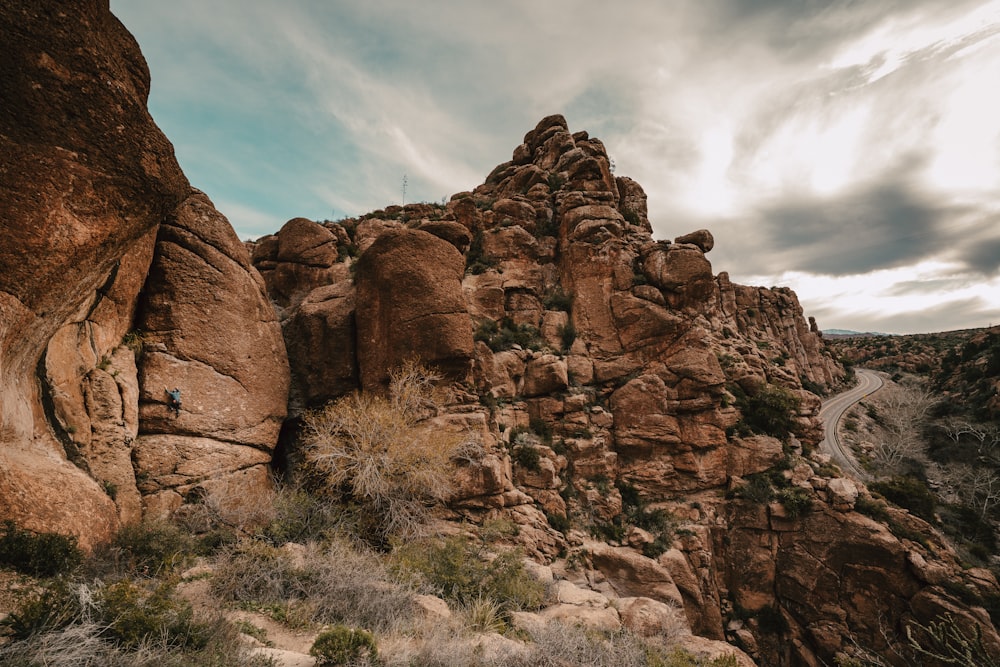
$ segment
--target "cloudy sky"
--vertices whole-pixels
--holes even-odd
[[[401,202],[406,177],[406,201],[436,201],[480,184],[544,115],[563,113],[573,131],[586,130],[604,141],[619,173],[639,181],[649,196],[650,216],[657,238],[671,238],[704,226],[714,233],[713,267],[746,284],[791,286],[821,327],[906,333],[1000,325],[1000,0],[490,0],[171,0],[111,0],[112,10],[137,37],[154,79],[149,106],[193,184],[206,191],[244,239],[276,231],[288,218],[337,219]]]

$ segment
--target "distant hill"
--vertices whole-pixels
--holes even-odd
[[[829,345],[841,359],[857,365],[893,373],[909,373],[925,377],[935,391],[947,399],[936,407],[941,414],[960,415],[979,421],[993,421],[1000,418],[1000,326],[987,329],[971,329],[936,333],[884,336],[873,334],[841,335],[827,335]]]
[[[875,332],[860,332],[851,330],[839,329],[828,329],[821,332],[825,337],[832,338],[866,337],[881,336],[890,336],[895,334],[890,334]]]

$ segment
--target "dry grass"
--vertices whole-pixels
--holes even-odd
[[[469,634],[469,628],[441,627],[411,644],[407,650],[385,651],[384,658],[389,667],[631,667],[699,667],[702,663],[681,652],[672,652],[658,645],[646,641],[627,631],[604,632],[552,623],[521,639],[494,634]]]
[[[62,628],[36,633],[25,639],[0,646],[0,664],[8,667],[273,667],[273,663],[265,658],[250,655],[246,646],[240,641],[238,631],[224,619],[218,618],[200,621],[203,643],[196,648],[178,646],[175,640],[166,632],[151,635],[134,645],[127,646],[108,637],[114,634],[114,628],[106,622],[95,620],[87,613],[83,613],[75,622]]]
[[[389,632],[406,626],[413,616],[412,589],[397,583],[381,565],[377,555],[360,549],[342,540],[333,540],[325,545],[312,543],[297,551],[272,546],[261,541],[246,541],[228,549],[220,555],[212,584],[213,592],[223,600],[263,608],[294,609],[310,623],[341,623],[378,632]]]

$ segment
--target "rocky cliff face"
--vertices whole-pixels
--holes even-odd
[[[188,490],[198,483],[242,471],[261,479],[285,412],[287,365],[276,319],[244,246],[204,196],[192,191],[174,158],[172,148],[145,110],[150,78],[137,44],[102,1],[72,3],[9,2],[0,7],[0,32],[5,38],[5,56],[0,66],[0,234],[0,462],[0,515],[29,528],[77,534],[85,547],[108,538],[122,521],[135,521],[146,510],[176,505],[162,497],[165,489]],[[185,407],[177,420],[166,419],[164,385],[182,387]]]
[[[715,276],[707,256],[715,242],[705,229],[664,241],[653,240],[641,186],[611,173],[604,145],[584,132],[571,133],[561,116],[551,116],[526,135],[523,143],[473,191],[454,195],[446,207],[418,203],[324,225],[298,219],[253,245],[253,257],[279,310],[292,370],[291,409],[293,415],[357,388],[376,390],[390,367],[411,356],[437,366],[450,379],[457,402],[442,408],[441,422],[480,433],[487,455],[459,466],[460,490],[449,505],[450,517],[476,521],[503,515],[519,524],[521,545],[545,561],[570,553],[579,565],[561,575],[613,598],[647,597],[682,608],[694,633],[739,645],[764,664],[824,664],[856,643],[888,655],[908,618],[925,622],[946,610],[987,629],[988,642],[1000,642],[983,610],[971,609],[941,585],[946,579],[977,592],[996,591],[992,575],[982,570],[963,573],[953,553],[935,537],[913,541],[916,534],[933,534],[923,522],[897,510],[879,522],[854,510],[859,496],[867,508],[873,500],[853,482],[835,477],[811,451],[820,438],[817,389],[835,386],[844,375],[790,290],[735,286],[724,272]],[[787,413],[784,434],[755,421],[775,396]],[[464,252],[464,273],[455,263]]]

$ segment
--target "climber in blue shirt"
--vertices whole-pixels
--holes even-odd
[[[179,388],[174,388],[173,390],[165,389],[165,390],[169,396],[167,407],[168,407],[168,411],[173,410],[176,416],[179,416],[181,405],[181,393]]]

